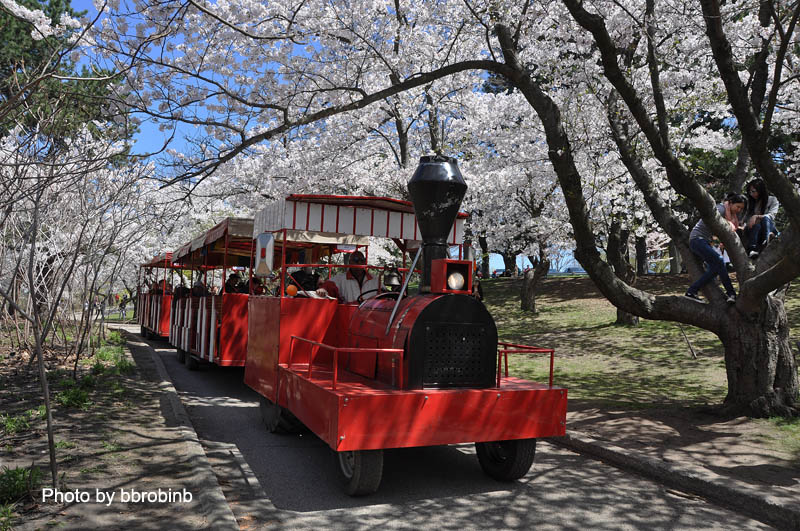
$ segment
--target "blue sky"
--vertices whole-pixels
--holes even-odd
[[[169,135],[169,131],[163,132],[159,130],[158,126],[147,120],[145,116],[138,116],[142,121],[139,127],[140,131],[134,137],[134,145],[132,151],[135,154],[140,154],[152,152],[159,150],[162,146],[164,141]],[[71,5],[74,11],[87,11],[86,17],[91,20],[96,16],[97,12],[91,0],[72,0]],[[180,150],[185,145],[179,140],[170,147]]]

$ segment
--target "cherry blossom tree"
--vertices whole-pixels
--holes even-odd
[[[141,238],[138,222],[147,222],[156,187],[144,184],[147,176],[152,173],[152,166],[124,164],[126,133],[118,127],[118,107],[102,99],[103,87],[112,80],[107,76],[78,78],[73,76],[70,55],[86,44],[78,22],[67,15],[68,5],[47,6],[49,15],[19,5],[13,0],[1,0],[0,7],[4,29],[30,31],[29,49],[15,41],[4,47],[0,96],[0,293],[3,326],[12,323],[20,353],[31,353],[30,362],[37,365],[46,415],[52,486],[59,487],[50,395],[45,358],[46,341],[59,352],[69,351],[67,332],[85,338],[94,322],[84,314],[76,324],[74,302],[88,300],[89,294],[105,285],[127,258],[127,246]],[[72,347],[76,368],[80,350],[80,341]]]
[[[377,109],[392,101],[406,118],[415,116],[418,98],[459,90],[478,91],[489,75],[501,78],[519,97],[503,100],[508,112],[486,114],[482,124],[497,148],[488,152],[453,141],[454,153],[464,155],[464,168],[503,161],[490,171],[475,172],[488,180],[476,190],[503,189],[515,179],[535,179],[533,206],[543,199],[549,209],[548,179],[555,192],[553,221],[567,216],[578,259],[605,296],[621,310],[637,316],[692,324],[716,333],[724,346],[729,388],[725,403],[729,411],[759,416],[796,412],[798,381],[782,296],[788,283],[800,274],[800,195],[785,169],[794,167],[793,144],[776,153],[773,133],[791,138],[796,129],[796,23],[800,6],[751,0],[721,5],[718,0],[621,0],[384,2],[290,1],[263,3],[244,0],[139,2],[123,2],[93,38],[126,77],[125,102],[169,129],[179,124],[198,126],[193,149],[175,158],[172,179],[204,180],[235,159],[286,148],[291,141],[305,146],[285,171],[307,173],[325,160],[315,144],[325,131],[358,126],[379,129],[393,113]],[[627,247],[624,236],[653,223],[671,238],[694,279],[703,267],[689,249],[685,215],[674,207],[680,199],[691,203],[727,248],[737,272],[741,294],[734,305],[727,305],[719,288],[706,287],[707,305],[677,296],[659,296],[634,288],[620,256]],[[686,163],[693,148],[718,157],[737,151],[734,187],[753,169],[763,178],[787,211],[788,227],[756,262],[749,261],[739,240],[726,229],[697,169]],[[370,171],[353,164],[354,181],[366,182]],[[700,116],[732,124],[727,128],[707,128]],[[502,148],[501,125],[519,135]],[[503,214],[518,197],[507,193]],[[383,147],[384,157],[398,156]],[[599,248],[615,251],[603,257]],[[478,116],[486,107],[469,110]]]

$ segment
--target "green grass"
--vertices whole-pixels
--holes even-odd
[[[114,331],[110,331],[107,338],[107,342],[112,345],[119,346],[123,346],[126,344],[126,340],[119,331],[115,330]]]
[[[110,323],[130,321],[134,318],[132,304],[129,304],[124,316],[120,316],[118,311],[115,307],[111,312],[107,312],[105,321]]]
[[[796,462],[800,462],[800,418],[789,418],[777,417],[766,420],[777,430],[777,435],[773,436],[775,442],[779,448],[789,451],[793,456]]]
[[[537,315],[521,311],[519,297],[522,280],[506,278],[484,282],[485,301],[497,324],[500,340],[555,349],[554,384],[569,388],[569,398],[632,408],[659,407],[665,405],[705,405],[722,403],[727,389],[723,348],[718,338],[709,332],[690,326],[669,322],[642,319],[637,327],[615,325],[616,309],[598,293],[589,279],[556,277],[544,280],[537,295]],[[543,355],[509,354],[510,375],[546,382],[549,375],[549,357]],[[685,290],[686,276],[671,277],[665,276],[640,278],[640,288],[659,294],[680,294]],[[790,292],[786,307],[792,329],[790,341],[793,347],[798,339],[796,331],[800,324],[800,294]],[[693,359],[684,332],[697,356]]]
[[[102,446],[106,451],[111,452],[117,452],[121,450],[122,448],[119,444],[114,441],[103,441]]]
[[[132,361],[127,358],[121,357],[115,364],[116,369],[122,374],[129,374],[135,371],[136,366]]]
[[[69,390],[77,388],[86,391],[91,390],[96,387],[97,381],[94,374],[90,373],[83,376],[77,381],[71,378],[62,378],[57,382],[57,386],[64,389]]]
[[[118,356],[122,353],[122,347],[113,345],[106,345],[97,350],[95,354],[95,358],[99,360],[109,362],[114,360]]]
[[[96,387],[97,381],[93,374],[87,374],[82,377],[78,383],[78,387],[84,390],[90,390]]]
[[[25,497],[41,485],[42,473],[38,467],[26,468],[17,467],[12,469],[4,466],[0,472],[0,504],[12,504],[17,502]]]
[[[0,425],[2,425],[3,431],[6,435],[13,435],[30,429],[29,417],[26,413],[22,415],[15,416],[9,415],[0,415]]]
[[[0,504],[0,531],[9,531],[13,530],[14,512],[14,504]]]
[[[81,468],[79,472],[83,475],[87,475],[96,474],[103,472],[107,469],[107,465],[104,463],[102,463],[97,465],[90,467]]]
[[[76,447],[76,444],[72,442],[66,441],[57,441],[54,446],[58,449],[71,449]]]
[[[105,373],[118,375],[131,373],[135,368],[135,364],[126,357],[124,348],[125,340],[118,332],[111,332],[106,344],[96,351],[91,371],[95,374],[100,374]],[[111,363],[111,367],[104,364]]]
[[[105,344],[98,348],[93,357],[81,360],[82,365],[90,365],[89,371],[76,381],[65,370],[51,371],[50,376],[56,383],[54,387],[59,390],[54,396],[54,400],[63,407],[87,410],[92,404],[90,393],[100,387],[110,388],[111,392],[117,395],[124,393],[124,388],[115,377],[133,372],[136,366],[126,355],[123,347],[119,343],[125,344],[125,340],[118,332],[111,332]]]
[[[91,362],[90,373],[94,375],[98,375],[103,374],[106,370],[106,366],[102,360],[95,360]]]
[[[89,399],[89,395],[87,391],[78,387],[73,387],[56,393],[55,397],[55,401],[63,407],[74,408],[84,410],[88,409],[92,403]]]
[[[7,415],[9,414],[0,415],[0,426],[5,434],[10,435],[26,431],[31,428],[31,421],[34,421],[46,418],[46,408],[43,404],[34,409],[30,409],[19,415]]]

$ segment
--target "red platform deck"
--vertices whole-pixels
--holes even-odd
[[[502,380],[500,388],[397,390],[347,371],[339,371],[336,389],[332,389],[332,372],[322,367],[314,367],[311,378],[306,378],[307,364],[293,364],[292,371],[282,365],[279,371],[278,403],[291,411],[332,448],[339,451],[393,448],[543,437],[565,435],[567,390],[509,377]]]

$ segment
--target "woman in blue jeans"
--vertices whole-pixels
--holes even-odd
[[[706,263],[706,272],[690,286],[685,295],[687,297],[698,301],[702,300],[697,293],[718,275],[726,291],[728,302],[733,303],[736,299],[736,293],[727,272],[723,258],[711,244],[713,233],[701,219],[696,224],[690,234],[690,250]],[[739,227],[739,218],[745,208],[747,200],[742,194],[729,194],[724,202],[716,206],[719,214],[727,220],[731,230],[735,232]]]
[[[755,179],[746,184],[748,200],[745,219],[744,238],[750,258],[757,258],[763,248],[777,232],[774,221],[779,207],[777,199],[773,196],[769,195],[765,183],[760,179]]]

